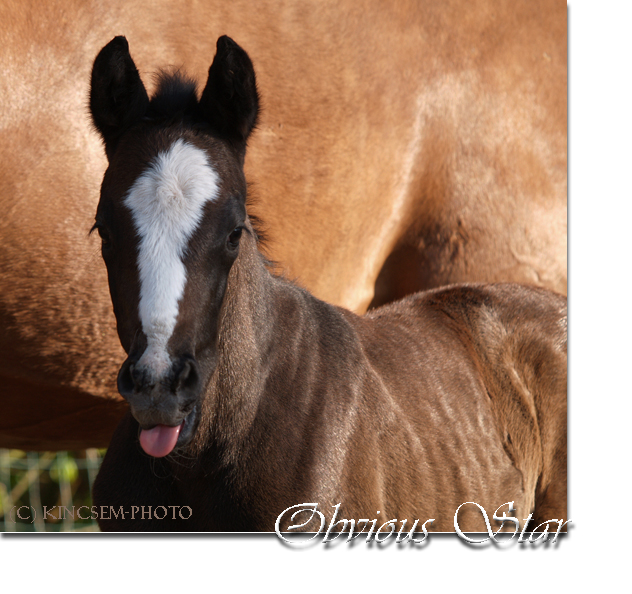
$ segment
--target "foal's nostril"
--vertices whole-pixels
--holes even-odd
[[[197,389],[199,382],[199,376],[196,362],[190,359],[184,360],[184,362],[180,370],[175,379],[174,386],[176,392],[181,392],[194,391]]]
[[[135,370],[134,365],[127,360],[122,366],[117,377],[117,386],[120,394],[124,397],[128,397],[132,395],[139,379],[138,375],[138,371]]]
[[[157,386],[164,386],[160,389],[168,389],[170,385],[173,395],[195,396],[200,385],[200,378],[198,366],[195,360],[189,357],[183,357],[159,380],[152,378],[146,367],[136,365],[128,359],[123,364],[118,374],[117,385],[119,392],[122,396],[130,401],[137,398],[143,394],[147,394]]]

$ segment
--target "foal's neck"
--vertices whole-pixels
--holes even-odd
[[[267,270],[251,228],[249,233],[243,234],[238,257],[231,269],[223,302],[219,316],[217,346],[217,366],[210,383],[202,408],[202,419],[194,447],[207,441],[205,434],[214,442],[232,449],[245,438],[254,420],[267,375],[269,353],[275,340],[275,330],[278,313],[278,294],[283,285],[290,286],[276,278]]]
[[[267,269],[252,235],[244,232],[238,257],[231,270],[218,324],[217,365],[202,406],[200,426],[188,454],[202,462],[196,467],[211,479],[217,501],[244,501],[252,492],[271,493],[279,488],[280,480],[300,499],[303,485],[300,477],[326,472],[328,477],[337,477],[342,469],[329,467],[330,457],[323,459],[310,453],[329,443],[344,444],[353,426],[348,420],[360,392],[358,387],[335,389],[347,380],[347,374],[359,382],[363,374],[357,371],[364,355],[355,330],[357,325],[354,314],[320,301],[298,286],[272,275]],[[336,481],[322,482],[322,489],[333,489]],[[331,436],[323,437],[330,427]]]

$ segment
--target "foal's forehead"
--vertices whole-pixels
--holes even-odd
[[[110,165],[104,184],[108,199],[130,206],[129,199],[132,194],[141,195],[151,193],[157,198],[169,196],[176,199],[188,196],[211,203],[220,201],[223,194],[232,195],[245,193],[246,185],[241,166],[229,149],[219,141],[191,133],[174,134],[164,130],[157,130],[126,138]],[[150,201],[153,206],[161,202]]]
[[[133,184],[125,196],[124,204],[132,213],[137,230],[142,236],[151,230],[154,225],[160,225],[160,232],[167,233],[181,229],[186,236],[190,235],[198,224],[206,204],[216,202],[220,193],[220,178],[204,150],[182,139],[178,139],[166,150],[158,153]]]

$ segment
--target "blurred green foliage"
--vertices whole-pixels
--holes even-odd
[[[105,451],[93,449],[77,452],[26,452],[19,450],[0,449],[0,531],[61,531],[96,530],[97,526],[94,520],[82,520],[76,510],[83,506],[90,508],[92,486]],[[90,514],[85,510],[82,515],[89,518]],[[54,511],[45,515],[44,508]]]

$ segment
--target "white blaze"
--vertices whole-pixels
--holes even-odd
[[[175,327],[180,300],[184,292],[186,273],[183,258],[189,240],[202,220],[205,202],[216,200],[218,195],[219,177],[210,164],[204,151],[180,139],[174,143],[168,151],[159,154],[145,172],[138,178],[125,197],[124,204],[130,209],[139,238],[138,266],[140,277],[139,317],[149,344],[137,365],[151,369],[156,380],[169,368],[171,361],[166,347]]]

